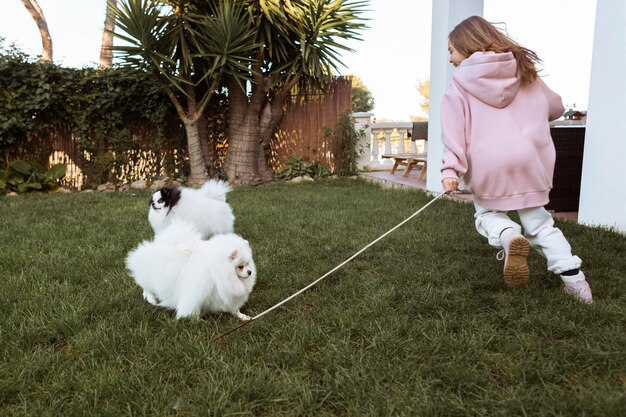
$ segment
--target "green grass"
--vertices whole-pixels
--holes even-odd
[[[505,289],[495,251],[473,229],[473,206],[443,198],[324,281],[282,307],[217,342],[210,338],[240,323],[227,313],[194,320],[175,321],[173,313],[147,304],[123,265],[127,252],[152,234],[147,221],[148,192],[129,191],[112,194],[29,195],[0,199],[0,353],[0,415],[75,416],[92,415],[329,416],[626,416],[626,237],[614,231],[584,227],[569,221],[557,222],[580,257],[594,293],[595,304],[585,306],[561,292],[559,278],[545,271],[545,262],[536,252],[530,256],[531,282],[526,288]],[[413,213],[430,199],[422,191],[385,190],[361,181],[341,180],[292,186],[281,183],[237,188],[228,196],[236,215],[235,230],[251,242],[258,270],[257,284],[243,313],[258,314],[318,278]]]

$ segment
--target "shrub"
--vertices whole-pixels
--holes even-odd
[[[85,68],[81,69],[65,68],[53,64],[36,62],[17,50],[4,48],[0,38],[0,140],[0,157],[4,161],[28,160],[39,166],[46,166],[52,150],[60,150],[80,168],[87,183],[93,185],[124,175],[126,181],[132,181],[143,173],[159,173],[171,155],[179,155],[177,168],[185,161],[184,144],[184,133],[176,116],[175,109],[166,95],[147,73],[120,68],[106,69]],[[149,164],[140,165],[137,160],[130,170],[123,163],[137,155],[155,155]]]
[[[333,130],[325,128],[325,137],[333,146],[333,150],[337,163],[337,167],[335,173],[342,176],[352,176],[358,174],[358,167],[357,163],[358,157],[364,152],[364,148],[358,144],[365,135],[364,130],[357,131],[354,126],[354,119],[350,112],[344,112],[339,116],[337,124]]]
[[[292,154],[283,169],[276,173],[276,178],[282,180],[289,180],[298,177],[307,175],[312,176],[311,163],[305,159],[302,154]]]
[[[318,179],[327,177],[331,175],[329,168],[325,165],[322,164],[318,162],[311,165],[311,170],[312,174],[311,175],[314,179]]]
[[[19,193],[23,193],[31,191],[53,191],[59,188],[58,181],[64,177],[66,172],[66,165],[58,164],[53,166],[45,172],[42,168],[27,161],[18,160],[10,163],[6,170],[0,170],[0,192],[9,192],[14,191]]]
[[[304,158],[304,156],[296,153],[291,155],[286,165],[283,169],[276,173],[276,179],[287,181],[297,177],[305,176],[309,176],[315,179],[323,178],[330,175],[330,171],[328,167],[318,162],[313,164]]]

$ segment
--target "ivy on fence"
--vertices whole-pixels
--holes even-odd
[[[0,54],[0,144],[1,164],[6,167],[12,161],[24,158],[45,167],[50,165],[50,154],[60,150],[81,170],[85,183],[94,184],[109,180],[126,172],[128,181],[141,177],[166,173],[168,169],[180,168],[185,156],[184,134],[168,98],[146,73],[125,69],[74,69],[36,62],[18,51],[2,49]],[[136,164],[147,155],[153,155],[158,160],[142,169],[128,170],[128,164]]]

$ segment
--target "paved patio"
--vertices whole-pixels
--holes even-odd
[[[415,188],[425,190],[426,188],[426,181],[418,181],[420,170],[418,169],[411,172],[407,178],[402,175],[402,170],[398,170],[395,174],[391,174],[390,170],[362,172],[361,176],[368,181],[377,183],[384,187],[393,188],[401,187],[406,188]],[[556,218],[572,220],[577,222],[578,212],[554,212],[553,215]],[[451,194],[451,197],[467,201],[468,203],[472,201],[472,197],[471,194],[459,193]]]

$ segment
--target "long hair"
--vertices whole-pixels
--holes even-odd
[[[538,75],[538,71],[536,67],[541,61],[535,52],[519,45],[493,25],[483,18],[479,16],[471,16],[458,24],[450,33],[448,38],[450,42],[459,53],[467,57],[471,56],[475,52],[482,51],[480,52],[492,51],[498,53],[507,52],[511,52],[516,60],[517,64],[517,70],[516,74],[520,81],[521,85],[527,85],[533,83],[536,79]]]

